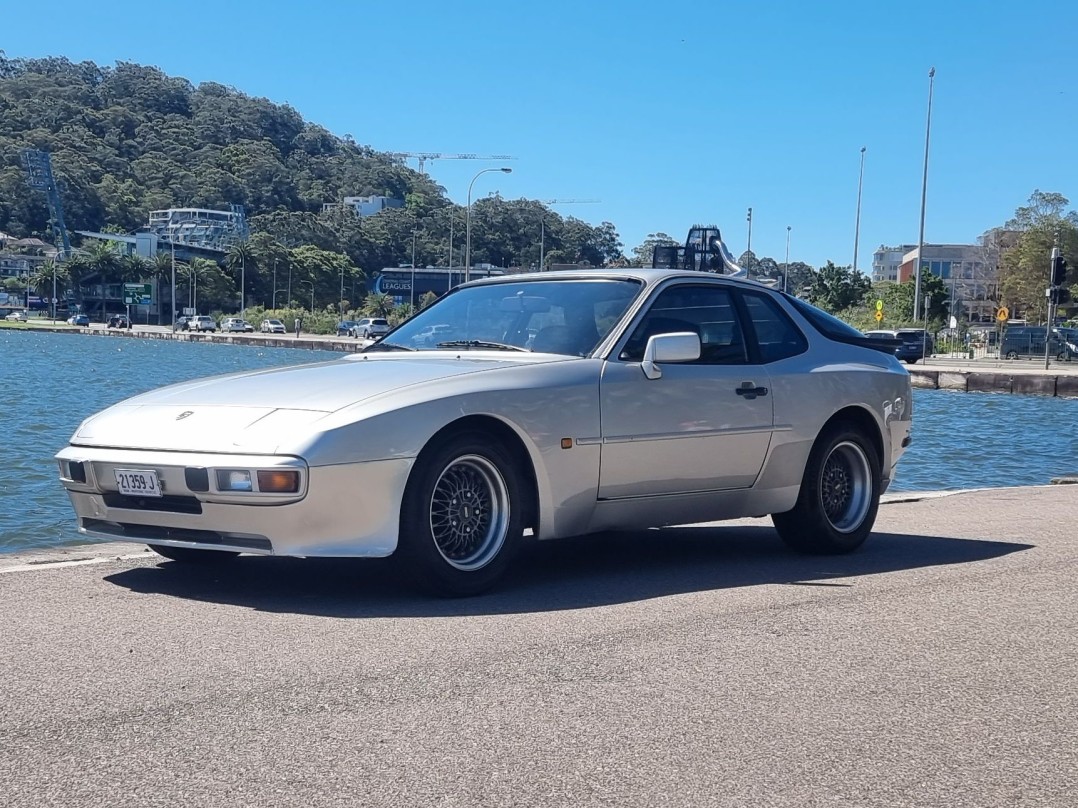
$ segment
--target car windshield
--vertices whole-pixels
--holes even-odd
[[[422,350],[526,350],[575,356],[587,356],[610,331],[643,287],[639,281],[620,279],[571,279],[567,278],[490,283],[457,289],[425,309],[367,350],[391,350],[395,348]]]

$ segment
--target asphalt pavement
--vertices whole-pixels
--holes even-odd
[[[432,600],[403,589],[390,563],[245,557],[216,568],[188,568],[123,543],[0,558],[0,806],[1053,806],[1078,805],[1078,551],[1074,531],[1078,486],[1050,486],[899,500],[882,506],[876,533],[859,554],[822,558],[793,555],[781,545],[766,519],[549,542],[527,548],[513,576],[494,594],[467,600]]]

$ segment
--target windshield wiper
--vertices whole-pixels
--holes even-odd
[[[414,351],[414,348],[392,342],[378,341],[362,350],[363,353],[379,351],[391,351],[395,350],[410,351]]]
[[[436,348],[482,348],[500,350],[528,352],[528,349],[518,346],[502,343],[477,340],[454,340],[437,343]]]

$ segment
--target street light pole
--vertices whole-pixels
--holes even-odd
[[[784,272],[783,283],[783,293],[787,292],[787,283],[789,264],[790,240],[791,226],[787,226],[786,255]]]
[[[752,209],[753,208],[749,207],[747,212],[748,232],[747,244],[747,248],[746,252],[751,254],[751,241],[752,219]]]
[[[302,284],[308,284],[311,288],[311,304],[310,311],[313,317],[314,311],[314,295],[315,291],[313,282],[302,280],[297,281]]]
[[[278,259],[274,257],[273,272],[273,282],[274,290],[272,298],[272,308],[276,311],[276,303],[277,289],[276,285],[277,279],[277,269]]]
[[[245,309],[245,256],[241,254],[241,285],[240,316],[243,316]]]
[[[916,265],[914,269],[915,284],[914,295],[914,308],[913,317],[916,322],[919,318],[919,312],[921,281],[922,256],[924,243],[924,233],[929,152],[932,100],[935,70],[933,66],[929,72],[929,87],[925,143],[919,235]]]
[[[855,226],[855,237],[853,259],[853,271],[857,273],[859,237],[859,227],[861,207],[863,177],[863,173],[866,147],[861,147],[861,154],[856,213]]]
[[[470,279],[471,258],[470,254],[471,238],[470,212],[471,210],[471,194],[474,183],[482,174],[494,171],[499,171],[507,174],[512,172],[512,168],[507,167],[499,168],[488,168],[480,170],[472,179],[468,187],[466,214],[466,240],[465,263],[465,282],[467,283]]]
[[[448,265],[449,273],[449,280],[447,286],[447,291],[452,288],[453,250],[455,220],[451,211],[450,216],[449,245]]]
[[[415,266],[416,250],[417,228],[414,224],[413,229],[413,238],[411,260],[410,296],[410,307],[414,313],[415,308],[415,297],[414,293],[415,279]]]
[[[174,327],[178,319],[176,313],[176,271],[175,242],[170,240],[171,248],[171,296],[172,318]]]

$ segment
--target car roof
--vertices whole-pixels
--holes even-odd
[[[755,280],[735,277],[719,273],[674,269],[634,268],[612,269],[589,269],[583,268],[578,270],[562,270],[547,272],[518,273],[474,280],[462,286],[550,280],[602,279],[607,280],[637,280],[652,285],[668,279],[680,278],[681,279],[720,278],[747,288],[779,291]]]

